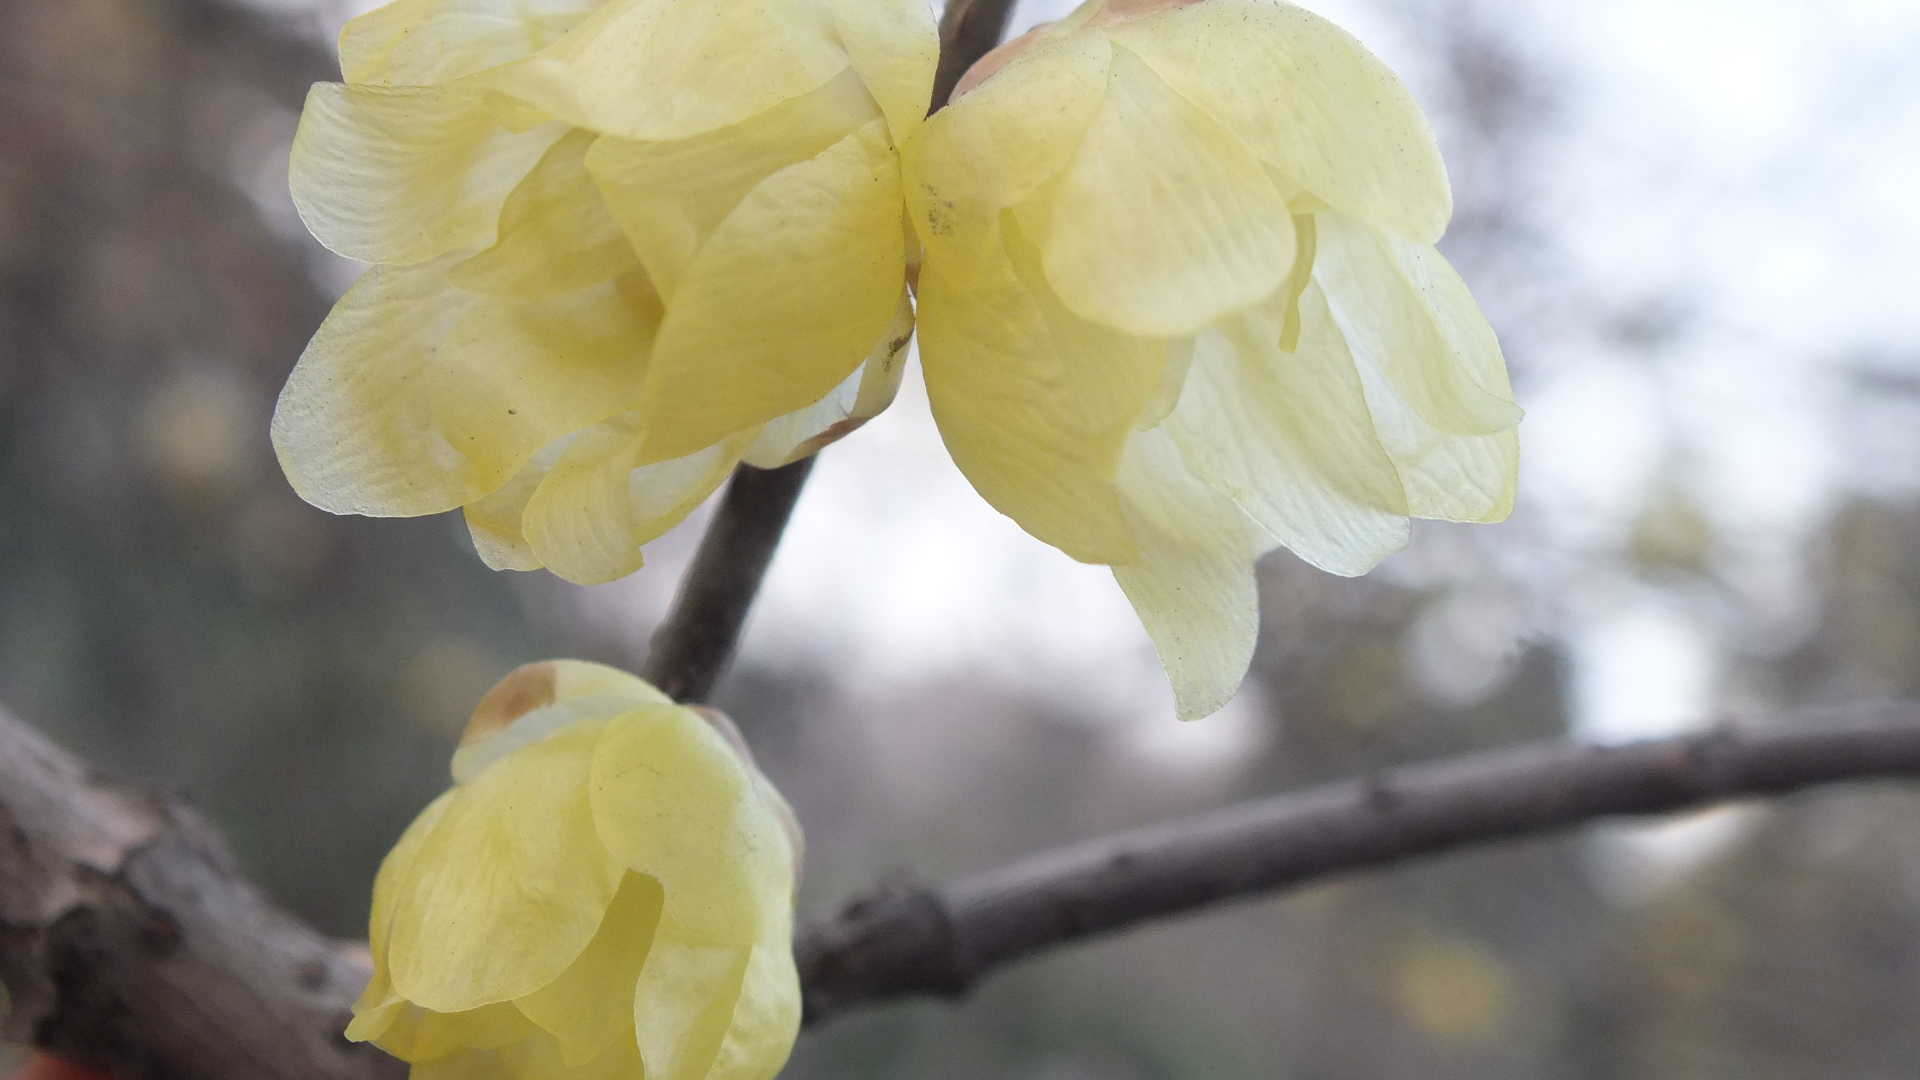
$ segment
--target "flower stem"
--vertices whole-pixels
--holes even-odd
[[[731,658],[749,612],[814,461],[810,458],[771,471],[742,466],[731,479],[666,620],[656,632],[643,675],[676,701],[697,702],[708,700]],[[1015,0],[950,0],[940,22],[941,49],[930,112],[943,107],[964,72],[1001,41]]]

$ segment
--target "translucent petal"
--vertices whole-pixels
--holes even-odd
[[[549,984],[575,961],[600,925],[623,872],[600,844],[583,782],[604,726],[590,723],[552,735],[455,790],[398,880],[386,951],[394,991],[411,1001],[438,1012],[456,1012],[522,997]]]
[[[430,1011],[396,996],[390,1000],[385,1026],[377,1038],[369,1039],[394,1056],[413,1063],[425,1063],[443,1060],[470,1050],[493,1050],[506,1047],[538,1033],[533,1024],[510,1004],[498,1003],[458,1013],[442,1013]],[[357,1037],[351,1024],[347,1037]]]
[[[289,167],[293,201],[307,227],[322,244],[344,256],[378,263],[417,264],[453,251],[487,246],[494,240],[501,208],[513,189],[565,129],[553,124],[515,132],[499,126],[476,93],[458,88],[382,88],[319,83],[310,90],[294,140]]]
[[[522,526],[525,539],[538,562],[566,580],[583,584],[609,581],[635,571],[643,564],[642,547],[681,521],[724,481],[743,453],[751,433],[727,439],[677,459],[641,464],[644,427],[637,414],[627,413],[578,434],[539,483],[526,503]]]
[[[347,82],[389,85],[433,85],[524,58],[555,41],[602,0],[395,0],[347,22],[339,40],[342,71]]]
[[[699,248],[751,190],[783,168],[815,157],[879,115],[856,75],[850,71],[819,88],[727,128],[672,142],[644,142],[611,138],[600,138],[588,156],[588,166],[663,296],[672,297]]]
[[[658,302],[637,270],[576,293],[526,298],[498,297],[459,289],[449,282],[444,261],[415,267],[375,267],[350,289],[314,336],[282,392],[272,424],[273,443],[289,482],[304,499],[330,512],[398,516],[441,512],[500,489],[533,453],[556,438],[633,405],[641,393],[646,353],[658,320]]]
[[[931,5],[924,0],[833,0],[835,30],[853,67],[887,118],[890,135],[896,144],[905,139],[921,123],[931,103],[932,86],[938,61],[939,40]]]
[[[1127,515],[1141,553],[1135,561],[1113,567],[1115,577],[1143,622],[1171,682],[1180,719],[1195,719],[1214,713],[1232,697],[1250,663],[1258,631],[1257,598],[1253,562],[1264,544],[1249,520],[1231,500],[1211,489],[1191,473],[1179,450],[1163,429],[1141,431],[1129,442],[1118,481],[1127,498]]]
[[[1408,541],[1407,502],[1395,464],[1380,441],[1354,361],[1328,317],[1318,289],[1310,289],[1301,299],[1299,347],[1290,353],[1280,346],[1286,309],[1277,303],[1237,316],[1199,338],[1181,401],[1163,425],[1194,473],[1241,507],[1270,537],[1316,567],[1347,576],[1364,573]]]
[[[519,1010],[557,1039],[566,1066],[573,1067],[592,1061],[620,1040],[632,1046],[633,1014],[631,1004],[638,973],[652,943],[664,898],[658,882],[648,876],[627,873],[595,936],[571,967],[553,982],[516,1002]]]
[[[544,565],[523,532],[526,506],[553,467],[582,434],[575,432],[555,440],[535,453],[507,483],[490,494],[465,505],[462,509],[475,550],[485,565],[494,570],[533,571]]]
[[[1382,439],[1400,469],[1413,514],[1468,522],[1501,520],[1511,510],[1517,471],[1517,442],[1512,431],[1519,420],[1498,342],[1464,284],[1437,252],[1328,213],[1317,217],[1321,242],[1313,276],[1326,296],[1331,316],[1357,361]]]
[[[928,120],[905,145],[902,154],[909,208],[930,264],[948,264],[961,274],[959,263],[978,259],[990,264],[1002,260],[998,230],[1001,212],[1028,198],[1069,166],[1081,139],[1106,96],[1111,51],[1103,37],[1090,35],[1067,38],[1040,46]]]
[[[890,405],[897,391],[907,363],[906,352],[913,330],[913,312],[904,283],[894,321],[864,363],[817,403],[767,422],[760,430],[743,458],[747,464],[761,468],[775,468],[800,460],[852,432]]]
[[[895,319],[905,268],[905,237],[897,163],[878,118],[816,157],[779,171],[749,193],[706,242],[671,296],[647,373],[644,457],[649,461],[683,456],[736,432],[810,405],[857,367]]]
[[[1112,483],[1122,450],[1138,421],[1159,397],[1169,348],[1165,342],[1121,334],[1078,318],[1050,293],[1031,245],[1010,226],[999,263],[950,264],[931,260],[921,272],[919,309],[922,359],[935,418],[952,458],[983,497],[1033,535],[1084,562],[1130,562],[1136,553]]]
[[[607,0],[561,40],[527,60],[488,73],[486,84],[582,128],[633,139],[674,140],[729,126],[820,86],[850,67],[835,24],[833,5],[825,0],[793,0],[773,5],[760,0],[708,0],[699,4],[665,0]]]
[[[726,1034],[708,1076],[709,1080],[767,1080],[777,1074],[785,1063],[797,1037],[801,1016],[801,995],[792,951],[784,941],[753,948]]]
[[[1184,334],[1270,295],[1285,282],[1295,260],[1295,244],[1287,194],[1274,185],[1266,169],[1231,132],[1206,113],[1183,100],[1126,49],[1114,49],[1106,101],[1090,123],[1075,158],[1050,195],[1022,208],[1020,217],[1041,244],[1048,279],[1067,306],[1087,319],[1137,334]]]
[[[585,163],[594,136],[575,130],[555,143],[509,197],[502,211],[496,243],[449,270],[449,280],[461,288],[524,300],[590,288],[616,275],[640,269],[626,236],[602,199]]]
[[[1392,72],[1345,31],[1299,7],[1270,0],[1208,0],[1131,21],[1106,31],[1116,44],[1139,56],[1181,96],[1212,115],[1290,179],[1334,209],[1429,244],[1441,235],[1451,214],[1451,197],[1438,147],[1419,107]]]
[[[697,943],[663,938],[649,952],[632,1000],[637,1042],[648,1080],[722,1080],[715,1067],[739,1002],[754,949],[746,945]],[[785,1058],[784,1049],[778,1062],[763,1073],[740,1073],[736,1076],[771,1077]]]
[[[594,757],[591,784],[594,817],[605,845],[628,867],[656,878],[664,889],[666,910],[659,938],[745,946],[769,939],[784,941],[790,927],[793,868],[791,843],[775,808],[761,800],[745,765],[720,734],[693,712],[674,706],[639,707],[613,719]]]

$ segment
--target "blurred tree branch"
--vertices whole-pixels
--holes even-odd
[[[914,995],[959,993],[999,967],[1061,944],[1351,871],[1565,828],[1607,817],[1662,814],[1845,781],[1920,777],[1920,704],[1855,709],[1811,727],[1729,729],[1612,747],[1548,743],[1437,761],[1259,801],[1047,853],[942,887],[884,893],[852,903],[834,920],[802,935],[796,943],[811,1023],[854,1008]],[[364,945],[325,938],[279,911],[243,880],[205,822],[173,800],[104,779],[0,712],[0,977],[12,999],[0,1013],[0,1038],[24,1041],[129,1079],[255,1080],[398,1077],[399,1063],[342,1038],[348,1006],[369,973]]]
[[[797,947],[810,1024],[860,1005],[917,995],[958,995],[999,967],[1056,946],[1237,899],[1314,882],[1345,872],[1559,829],[1604,818],[1664,814],[1745,798],[1778,796],[1821,784],[1872,778],[1920,776],[1920,704],[1858,711],[1833,724],[1773,730],[1719,728],[1692,735],[1611,746],[1547,742],[1396,769],[1051,851],[942,887],[885,892],[851,902],[837,918],[802,935]]]

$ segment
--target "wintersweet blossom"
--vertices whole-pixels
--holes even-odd
[[[988,56],[902,148],[909,206],[924,252],[918,282],[920,348],[936,420],[952,455],[980,494],[1035,536],[1080,560],[1110,565],[1157,647],[1185,718],[1213,712],[1234,692],[1249,664],[1258,625],[1253,560],[1277,545],[1334,574],[1359,575],[1408,542],[1409,517],[1491,522],[1507,516],[1514,496],[1518,418],[1497,341],[1464,284],[1434,248],[1451,215],[1451,194],[1432,134],[1418,107],[1390,70],[1335,25],[1278,0],[1096,0]]]
[[[423,810],[387,857],[375,883],[370,936],[375,969],[347,1033],[412,1062],[415,1080],[764,1080],[780,1071],[797,1035],[801,1004],[790,939],[798,837],[790,812],[719,715],[677,706],[648,684],[615,669],[565,659],[529,665],[511,674],[482,699],[453,762],[457,785]]]
[[[684,517],[742,460],[769,467],[802,457],[884,407],[896,388],[912,319],[905,286],[908,243],[895,147],[922,121],[938,45],[925,0],[398,0],[348,23],[339,43],[345,83],[317,85],[309,96],[290,160],[294,200],[310,230],[335,252],[374,264],[320,327],[285,387],[273,423],[273,442],[292,485],[307,500],[330,511],[406,517],[464,507],[479,553],[496,568],[547,568],[576,582],[611,580],[640,566],[642,544]]]

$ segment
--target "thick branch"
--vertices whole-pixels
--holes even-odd
[[[812,457],[779,469],[765,471],[742,465],[731,480],[665,622],[656,632],[644,675],[674,699],[691,703],[708,700],[731,658],[766,571],[812,467]],[[1015,0],[951,0],[942,17],[940,58],[929,112],[944,106],[963,72],[1000,42]]]
[[[348,1043],[342,1036],[350,1003],[368,979],[369,963],[364,946],[323,937],[275,908],[243,880],[214,832],[194,813],[152,793],[106,780],[0,710],[0,989],[0,1040],[35,1044],[77,1062],[107,1069],[119,1080],[398,1080],[405,1067],[371,1047]]]
[[[1660,814],[1736,799],[1783,794],[1815,785],[1868,778],[1920,776],[1920,706],[1901,706],[1870,718],[1808,730],[1731,730],[1610,747],[1544,744],[1421,765],[1282,796],[1046,853],[944,887],[891,893],[853,903],[835,921],[801,937],[798,948],[809,1023],[860,1005],[915,995],[958,994],[995,969],[1049,948],[1229,900],[1267,893],[1358,869],[1559,829],[1604,817]]]

